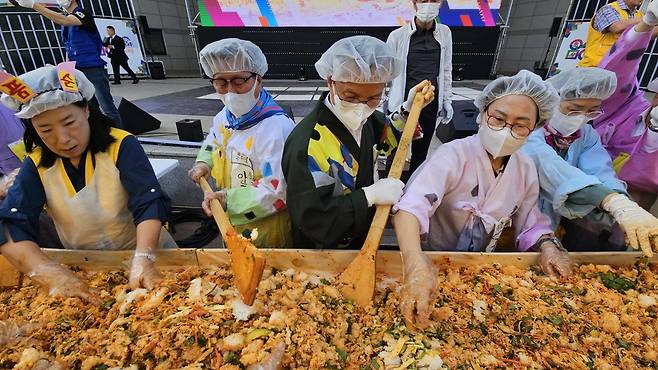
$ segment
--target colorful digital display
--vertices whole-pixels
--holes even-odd
[[[232,27],[323,27],[400,26],[414,18],[414,11],[410,0],[198,0],[201,21],[203,26]],[[438,15],[441,23],[449,26],[494,27],[500,10],[501,0],[444,0]]]

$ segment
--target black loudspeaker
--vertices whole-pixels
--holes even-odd
[[[442,143],[446,143],[458,139],[464,138],[476,134],[478,130],[477,118],[479,111],[473,103],[472,101],[453,101],[452,104],[454,112],[452,121],[447,124],[442,124],[438,125],[435,133],[437,137]]]
[[[562,23],[562,17],[555,17],[553,20],[553,22],[550,30],[549,37],[556,37],[559,35],[560,27]]]
[[[161,125],[161,121],[160,121],[151,115],[124,98],[122,98],[119,105],[118,110],[123,122],[123,129],[135,135],[140,134],[159,129]]]
[[[150,33],[150,28],[148,22],[147,17],[143,15],[139,15],[141,16],[138,16],[138,21],[140,25],[143,32],[146,33]]]
[[[203,130],[202,129],[201,120],[197,119],[185,119],[180,121],[176,122],[177,132],[178,132],[179,140],[184,141],[196,142],[200,142],[204,140]]]
[[[166,76],[163,62],[159,61],[148,61],[147,64],[151,79],[158,80],[162,80],[166,78]]]

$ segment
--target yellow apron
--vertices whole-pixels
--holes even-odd
[[[130,133],[113,128],[110,134],[118,140],[111,144],[107,151],[94,155],[95,167],[90,153],[86,156],[85,167],[85,187],[77,193],[65,170],[62,159],[58,158],[53,166],[49,168],[37,167],[45,192],[47,210],[55,225],[59,237],[65,249],[102,250],[121,250],[134,249],[136,244],[136,227],[133,221],[133,217],[127,206],[129,196],[122,184],[116,164],[121,143]],[[175,248],[175,243],[167,231],[162,229],[160,237],[160,248]],[[39,149],[28,155],[36,165],[40,162],[41,155]]]
[[[578,65],[580,67],[597,67],[598,65],[610,49],[621,35],[610,32],[602,33],[593,28],[594,19],[592,19],[589,24],[588,38],[583,58]],[[609,4],[620,16],[623,22],[629,19],[628,13],[620,7],[618,2],[616,1]],[[634,18],[643,18],[643,13],[639,10],[635,12]]]
[[[212,154],[213,163],[211,171],[211,175],[215,180],[216,184],[219,189],[225,189],[238,188],[251,185],[255,180],[259,180],[258,176],[254,173],[250,159],[241,153],[234,153],[235,157],[240,156],[242,160],[232,160],[232,158],[228,158],[226,151],[228,140],[231,135],[229,130],[222,128],[223,143],[219,143],[215,142],[216,149]],[[252,243],[259,248],[292,248],[292,241],[291,230],[292,226],[287,209],[276,213],[268,217],[245,224],[238,225],[233,224],[236,232],[241,233],[247,230],[258,229],[258,237]],[[233,167],[233,162],[237,163]]]

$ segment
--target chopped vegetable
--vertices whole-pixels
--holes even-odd
[[[248,343],[256,339],[269,336],[272,332],[271,330],[263,328],[258,328],[249,332],[245,338],[245,342]]]
[[[635,289],[635,283],[628,279],[617,275],[610,271],[604,273],[600,273],[600,277],[601,281],[607,288],[616,290],[620,292],[624,292],[631,289]]]

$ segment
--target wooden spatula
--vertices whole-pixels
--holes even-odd
[[[359,254],[338,277],[338,285],[343,296],[354,301],[359,305],[363,307],[367,306],[373,299],[375,287],[375,259],[392,205],[378,205],[375,214],[365,241]],[[435,96],[430,81],[423,81],[416,86],[416,92],[409,115],[407,120],[389,173],[389,177],[399,179],[401,175],[422,108],[425,102],[431,102]],[[429,136],[434,133],[424,133]]]
[[[218,200],[213,199],[211,203],[211,210],[214,218],[219,228],[223,238],[230,253],[231,267],[234,276],[234,280],[242,299],[245,304],[250,305],[254,302],[259,284],[265,267],[265,258],[250,241],[241,235],[237,234],[223,208]],[[205,178],[201,178],[199,183],[204,193],[213,191]]]

